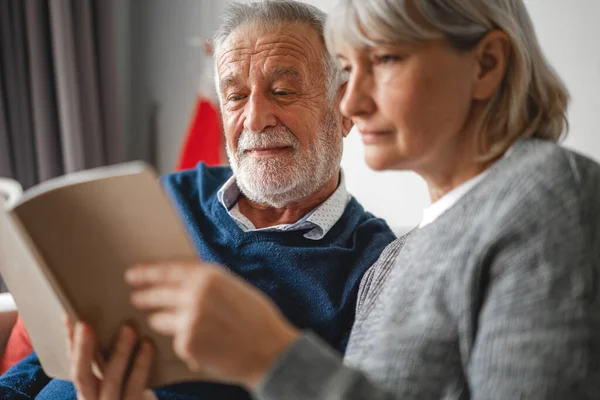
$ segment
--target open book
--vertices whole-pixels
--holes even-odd
[[[129,266],[146,261],[195,259],[197,255],[177,214],[163,190],[155,173],[143,163],[135,162],[76,173],[48,181],[21,194],[20,186],[14,181],[0,180],[0,273],[13,296],[44,370],[51,377],[70,380],[70,373],[67,352],[67,334],[64,322],[66,314],[72,322],[83,320],[91,325],[99,341],[97,363],[100,370],[114,343],[118,329],[124,323],[131,323],[140,334],[151,339],[157,349],[149,385],[153,387],[194,379],[194,374],[175,356],[170,339],[153,333],[148,329],[144,315],[133,308],[130,302],[130,289],[124,280],[124,272]]]

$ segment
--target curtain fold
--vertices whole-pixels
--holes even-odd
[[[14,172],[12,156],[12,145],[8,130],[8,124],[5,100],[6,95],[3,83],[3,76],[2,63],[0,63],[0,176],[3,172],[7,176],[15,176]],[[0,14],[2,11],[0,8]]]
[[[122,0],[0,0],[0,176],[18,180],[25,189],[42,181],[71,172],[125,161],[125,143],[118,86],[114,2]]]
[[[38,179],[35,152],[35,143],[33,139],[28,75],[26,71],[28,62],[26,53],[27,39],[24,21],[24,3],[19,0],[5,0],[0,3],[0,42],[2,66],[4,95],[4,103],[6,114],[8,132],[10,140],[10,150],[13,155],[12,159],[13,175],[20,181],[23,186],[28,187],[36,183]]]
[[[58,112],[60,127],[60,134],[63,157],[63,165],[67,173],[85,169],[84,159],[85,155],[83,137],[82,109],[79,95],[75,48],[75,33],[73,25],[73,9],[69,0],[54,0],[49,2],[51,32],[53,52],[53,57],[56,67],[55,76],[57,85]]]
[[[77,71],[79,80],[78,85],[81,108],[82,124],[85,128],[85,134],[83,138],[85,168],[92,168],[106,164],[104,141],[102,136],[103,128],[101,118],[99,87],[99,73],[95,31],[96,25],[93,17],[91,0],[77,0],[73,3],[73,25],[75,34],[76,58]]]
[[[29,72],[31,83],[31,97],[34,137],[36,143],[37,167],[38,179],[42,181],[61,175],[64,170],[63,166],[56,94],[56,85],[54,77],[54,69],[50,36],[49,13],[45,0],[26,0],[25,4],[28,40]]]

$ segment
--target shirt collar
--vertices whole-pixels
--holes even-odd
[[[312,228],[304,236],[309,239],[316,240],[322,239],[342,216],[348,203],[350,202],[351,196],[346,189],[344,173],[340,171],[340,181],[337,189],[326,201],[312,210],[297,222],[292,224],[284,224],[266,228],[256,229],[250,220],[241,213],[237,204],[241,194],[241,192],[237,184],[236,176],[232,176],[220,189],[217,194],[217,198],[221,204],[243,232],[258,231],[266,232],[271,231],[291,231]]]
[[[493,165],[499,161],[496,162],[483,171],[479,174],[450,191],[441,198],[423,210],[423,217],[421,222],[418,228],[422,228],[432,223],[444,213],[455,205],[463,197],[480,182],[487,176]],[[513,150],[513,145],[507,149],[500,159],[507,157]]]

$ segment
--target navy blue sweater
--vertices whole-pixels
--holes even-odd
[[[345,349],[354,318],[357,291],[362,275],[376,260],[382,250],[395,238],[386,223],[366,212],[353,197],[340,219],[322,240],[313,240],[303,237],[308,230],[271,232],[242,232],[217,199],[217,192],[231,175],[231,169],[226,167],[209,168],[201,164],[195,169],[168,175],[163,178],[163,184],[176,206],[201,259],[225,266],[270,296],[289,320],[297,327],[312,330],[342,353]],[[39,369],[37,358],[33,355],[0,378],[0,398],[34,398],[24,386],[35,388],[35,394],[43,387],[37,399],[58,399],[75,398],[73,387],[69,382],[53,380],[45,386],[47,379]],[[209,383],[189,382],[157,389],[156,393],[160,399],[250,399],[250,395],[239,387]],[[13,391],[15,397],[5,396],[3,390]],[[27,396],[18,397],[17,391]]]

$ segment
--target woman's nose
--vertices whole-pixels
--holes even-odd
[[[351,73],[345,88],[345,92],[340,104],[340,109],[343,115],[350,118],[371,113],[375,110],[375,104],[372,97],[372,77],[367,74],[358,72],[360,73]]]

